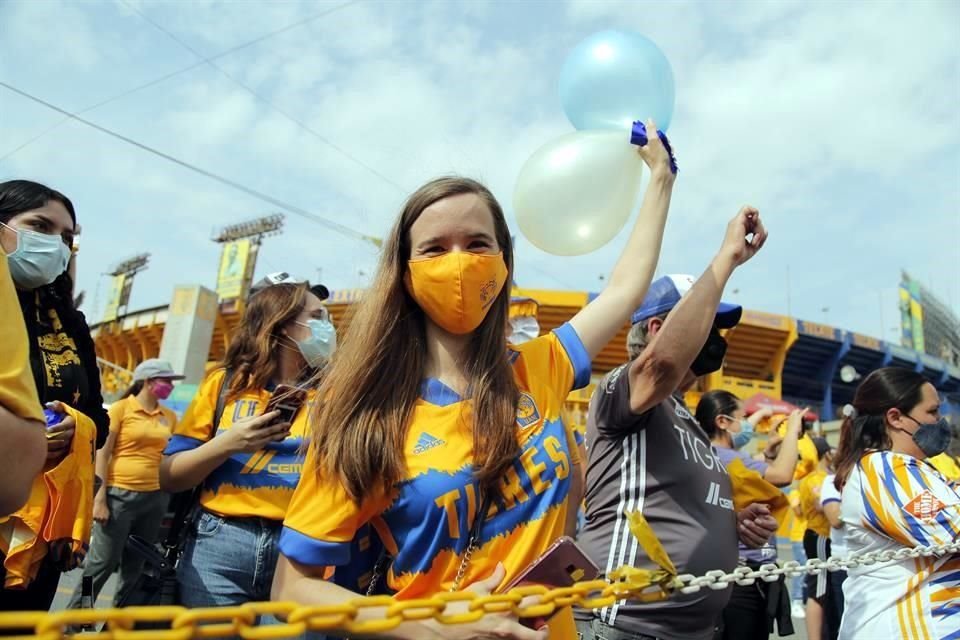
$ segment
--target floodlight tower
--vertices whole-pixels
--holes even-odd
[[[111,292],[103,320],[105,322],[111,322],[120,318],[126,313],[133,282],[136,275],[147,268],[150,258],[150,253],[142,253],[117,263],[108,274],[113,277]]]
[[[223,245],[217,283],[217,291],[223,312],[242,312],[251,285],[256,263],[256,258],[263,240],[268,237],[281,234],[284,222],[284,214],[278,213],[224,227],[212,237],[213,241]]]

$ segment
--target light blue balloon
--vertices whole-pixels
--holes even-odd
[[[576,46],[565,61],[560,74],[559,89],[560,99],[565,113],[576,129],[630,129],[632,121],[653,118],[660,131],[666,131],[672,118],[675,97],[673,73],[668,60],[655,43],[638,33],[612,30],[608,30],[591,35]]]

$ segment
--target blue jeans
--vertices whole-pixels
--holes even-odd
[[[259,518],[225,518],[202,510],[192,535],[188,539],[178,569],[181,603],[190,608],[224,606],[269,601],[273,577],[278,558],[278,544],[282,523]]]
[[[792,577],[789,589],[792,600],[796,601],[805,602],[806,598],[804,591],[804,574]],[[793,559],[803,565],[807,560],[802,540],[791,543]]]
[[[227,606],[269,601],[273,578],[279,554],[278,545],[282,522],[258,518],[224,518],[202,510],[193,532],[186,544],[178,569],[181,604],[189,608]],[[317,632],[308,631],[299,638],[306,640],[325,640],[326,636]],[[264,616],[258,621],[260,625],[278,624],[274,616]]]

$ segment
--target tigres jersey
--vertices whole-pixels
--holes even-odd
[[[298,563],[314,566],[342,566],[351,564],[351,542],[362,525],[370,522],[392,558],[386,584],[403,600],[449,590],[454,580],[478,510],[478,489],[473,477],[471,403],[437,380],[426,380],[414,408],[405,445],[407,475],[389,495],[365,500],[360,506],[350,499],[340,482],[319,478],[310,454],[303,475],[289,507],[280,544],[281,552]],[[522,394],[517,411],[516,432],[522,451],[501,481],[485,519],[480,536],[480,547],[467,568],[463,585],[488,577],[498,561],[505,565],[508,583],[564,533],[568,494],[573,465],[579,463],[573,436],[561,419],[561,410],[568,392],[589,382],[590,359],[574,329],[566,324],[552,333],[511,348],[514,374]]]
[[[866,454],[852,471],[842,492],[841,513],[845,528],[845,542],[850,554],[909,548],[956,541],[960,535],[960,495],[929,463],[906,455],[884,451]],[[839,636],[843,640],[859,640],[867,638],[898,638],[906,640],[955,640],[960,637],[960,554],[910,558],[899,561],[850,568],[844,587],[846,606]]]
[[[200,502],[204,508],[218,515],[229,517],[249,517],[256,516],[279,521],[284,519],[290,498],[299,479],[303,460],[301,452],[307,427],[307,418],[314,393],[309,393],[307,401],[294,420],[289,436],[281,442],[270,444],[258,452],[234,454],[204,480]],[[198,447],[216,435],[212,424],[217,401],[225,373],[222,368],[213,372],[203,381],[193,401],[176,427],[164,453],[170,455]],[[230,429],[233,424],[246,417],[261,415],[265,410],[272,391],[265,389],[244,392],[226,403],[217,433]]]

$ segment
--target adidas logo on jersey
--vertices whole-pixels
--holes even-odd
[[[433,448],[446,444],[444,440],[435,437],[425,432],[422,432],[414,448],[414,454],[421,454]]]
[[[721,498],[719,494],[721,488],[719,484],[715,482],[711,482],[707,497],[706,497],[705,502],[726,509],[732,510],[734,509],[732,500],[725,498]]]

